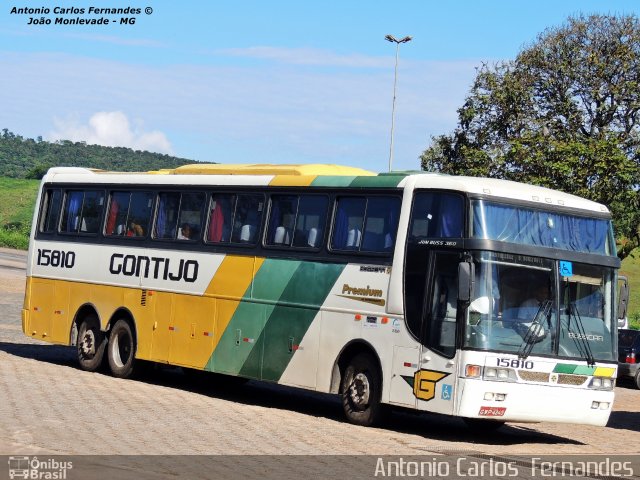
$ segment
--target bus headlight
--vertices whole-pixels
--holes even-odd
[[[511,369],[506,368],[486,367],[485,366],[483,378],[487,380],[506,381],[516,381],[517,379],[515,372]]]
[[[589,386],[594,389],[611,390],[614,388],[615,384],[614,379],[607,377],[593,377]]]

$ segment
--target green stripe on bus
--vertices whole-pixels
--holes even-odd
[[[254,348],[239,374],[245,376],[253,376],[257,365],[262,363],[261,378],[265,380],[278,381],[284,372],[313,321],[333,286],[345,267],[343,264],[327,264],[312,262],[302,262],[284,290],[279,300],[290,305],[277,305],[268,316],[265,326]],[[295,303],[300,306],[290,306]]]
[[[354,179],[358,177],[354,176],[329,176],[324,175],[316,177],[309,186],[322,187],[345,187],[349,186]]]
[[[560,373],[571,374],[575,371],[576,365],[570,364],[564,364],[558,363],[555,367],[553,371],[555,373]]]
[[[397,174],[399,175],[387,174],[389,175],[369,176],[371,177],[363,176],[355,177],[354,181],[348,186],[353,187],[372,187],[376,188],[389,187],[397,187],[400,182],[406,177],[406,174]]]
[[[577,375],[587,375],[589,376],[594,374],[596,368],[582,365],[578,365],[574,371],[573,373]]]
[[[299,266],[299,261],[268,259],[263,262],[233,315],[216,348],[206,365],[205,370],[234,374],[238,374],[243,366],[247,365],[247,360],[251,353],[259,347],[260,355],[262,345],[258,345],[258,340],[263,330],[265,322],[275,307],[275,302],[281,297],[284,290]],[[259,374],[259,363],[248,376],[257,378]],[[257,303],[254,299],[274,303]]]

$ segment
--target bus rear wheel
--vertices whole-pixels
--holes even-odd
[[[80,324],[76,343],[77,349],[77,356],[80,368],[83,370],[93,372],[98,370],[103,362],[105,349],[107,342],[106,335],[100,328],[100,324],[97,316],[92,314],[86,317]]]
[[[116,322],[111,330],[108,345],[108,360],[110,369],[113,376],[120,378],[129,378],[133,372],[135,360],[135,343],[131,328],[127,321],[121,319]]]
[[[376,363],[373,357],[367,353],[360,353],[353,357],[345,370],[342,381],[342,403],[345,414],[349,422],[364,426],[370,426],[379,422],[382,418],[383,410],[381,403],[381,377]]]

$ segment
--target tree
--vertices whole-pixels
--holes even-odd
[[[513,61],[481,66],[464,104],[458,111],[458,125],[452,134],[433,137],[431,145],[421,155],[422,168],[429,171],[510,179],[555,188],[606,204],[612,211],[617,232],[621,239],[618,255],[622,258],[640,243],[640,97],[640,22],[636,16],[591,15],[570,17],[565,25],[545,30],[532,45],[524,48]]]

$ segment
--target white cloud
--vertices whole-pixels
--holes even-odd
[[[122,111],[114,111],[110,112],[98,112],[92,115],[87,125],[80,124],[76,119],[70,118],[64,119],[54,118],[55,130],[49,133],[47,138],[54,141],[59,140],[83,141],[89,144],[95,144],[114,147],[118,146],[163,153],[173,153],[171,145],[164,133],[157,131],[146,132],[142,131],[142,122],[132,130],[128,117]]]
[[[174,150],[179,156],[196,160],[235,163],[259,162],[272,163],[339,163],[377,170],[385,170],[388,157],[393,77],[393,58],[389,68],[355,68],[300,65],[275,61],[259,62],[251,61],[228,64],[191,64],[147,65],[53,53],[12,54],[0,51],[0,106],[0,125],[24,136],[34,137],[52,130],[52,119],[57,118],[53,130],[72,139],[87,141],[100,136],[103,143],[115,136],[113,125],[100,135],[88,120],[97,112],[125,112],[130,115],[128,127],[115,132],[129,131],[127,147],[148,148],[141,140],[158,145],[156,151]],[[456,114],[473,79],[478,61],[419,61],[406,59],[399,63],[394,146],[394,164],[399,168],[418,168],[418,155],[428,146],[431,135],[447,133],[456,126]],[[135,121],[129,112],[133,112],[159,132],[155,141],[148,128]]]

